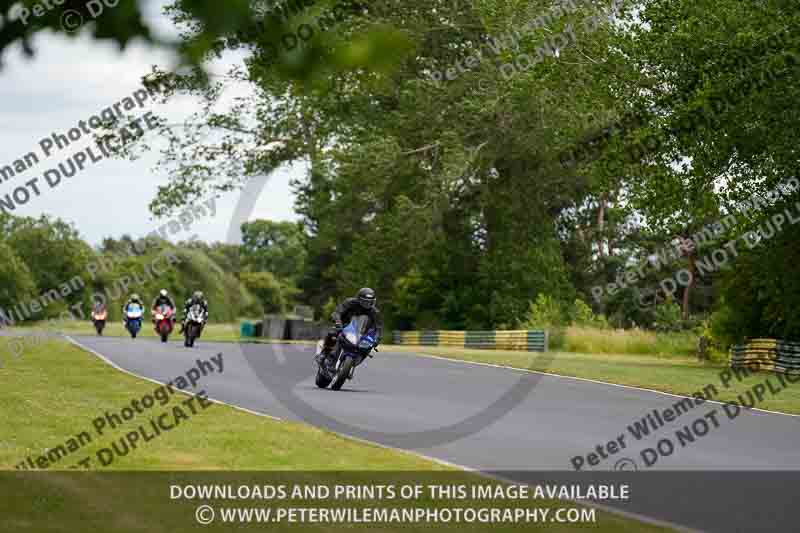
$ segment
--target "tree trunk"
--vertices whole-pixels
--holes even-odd
[[[598,238],[597,240],[600,259],[605,257],[604,242],[603,240],[605,221],[606,200],[607,196],[604,192],[599,201],[599,206],[597,218],[597,232]]]
[[[688,254],[688,270],[691,276],[689,282],[685,288],[683,294],[682,308],[683,319],[686,320],[689,318],[689,312],[691,291],[695,283],[695,259],[694,250]]]

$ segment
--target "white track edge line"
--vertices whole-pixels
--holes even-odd
[[[114,368],[124,373],[159,385],[166,386],[166,384],[152,378],[140,375],[121,367],[100,353],[80,343],[68,335],[63,336],[72,343],[82,349],[96,356]],[[223,405],[251,414],[272,419],[276,421],[283,421],[282,419],[269,414],[251,410],[247,408],[232,404],[213,398],[207,396],[206,399],[215,403]],[[174,390],[192,396],[196,395],[179,389]]]
[[[441,465],[459,469],[478,476],[514,485],[520,485],[519,481],[497,475],[490,474],[474,468],[434,457],[415,451],[396,447],[341,433],[323,428],[330,433],[340,437],[389,450],[418,457]],[[703,530],[694,529],[674,523],[619,509],[604,504],[565,498],[553,498],[553,500],[568,502],[585,507],[594,508],[605,512],[641,522],[686,533],[703,533]],[[544,475],[549,471],[539,471]],[[557,470],[553,472],[562,472]]]
[[[485,473],[477,469],[444,460],[415,451],[396,447],[345,434],[303,422],[298,422],[304,425],[317,428],[339,437],[389,450],[422,458],[441,465],[459,469],[489,479],[493,479],[516,485],[520,482],[510,479]],[[646,523],[687,533],[701,533],[701,530],[692,529],[673,523],[618,509],[594,502],[586,502],[564,499],[558,501],[568,501],[581,506],[593,508],[612,514]],[[139,375],[121,367],[100,353],[80,343],[68,335],[63,335],[66,339],[83,350],[96,356],[114,368],[126,374],[158,384],[166,386],[167,385],[149,377]],[[269,418],[278,421],[284,420],[268,414],[255,411],[233,404],[207,397],[208,400],[242,411],[246,413]],[[521,370],[510,367],[481,363],[476,363],[499,368]],[[451,359],[434,356],[422,355],[447,360]],[[185,394],[192,395],[187,392],[179,390]]]
[[[679,398],[693,399],[692,397],[653,389],[622,384],[618,384],[591,379],[548,372],[515,367],[490,363],[463,360],[423,353],[393,352],[396,354],[425,357],[456,363],[471,364],[521,372],[538,374],[565,379],[589,382],[598,384],[649,392]],[[800,414],[787,413],[759,408],[743,408],[749,412],[756,411],[771,414],[781,415],[791,417],[800,417]],[[703,400],[706,402],[715,403],[721,405],[725,405],[728,403],[715,400]]]

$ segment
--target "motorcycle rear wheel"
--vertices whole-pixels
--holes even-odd
[[[328,377],[321,367],[319,367],[317,373],[315,383],[320,388],[326,388],[332,382],[332,378]]]

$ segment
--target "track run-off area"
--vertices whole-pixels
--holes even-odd
[[[76,336],[69,339],[121,370],[165,384],[201,359],[206,361],[221,353],[225,372],[202,375],[198,384],[211,399],[262,415],[307,423],[324,429],[511,480],[528,482],[542,478],[574,480],[579,474],[606,481],[634,479],[634,496],[621,510],[638,516],[703,531],[782,530],[780,511],[792,492],[785,484],[800,481],[800,417],[757,410],[737,409],[721,403],[588,380],[383,350],[356,370],[355,378],[337,392],[314,386],[313,346],[297,344],[248,344],[200,342],[190,350],[177,342],[163,343],[145,339]]]

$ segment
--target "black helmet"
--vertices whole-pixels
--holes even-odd
[[[375,305],[376,299],[375,293],[373,289],[369,288],[363,288],[358,291],[357,298],[360,304],[367,309],[371,309]]]

